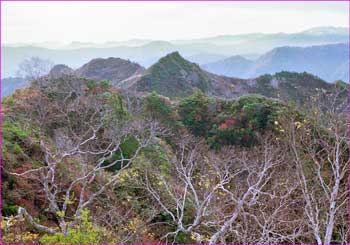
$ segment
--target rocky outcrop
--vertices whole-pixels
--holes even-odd
[[[113,58],[111,57],[106,59],[100,58],[94,59],[84,65],[75,71],[75,76],[85,77],[90,79],[103,80],[107,80],[111,81],[114,86],[120,82],[132,76],[138,75],[143,73],[145,69],[138,64],[130,61],[118,58]]]
[[[59,65],[55,65],[50,71],[49,75],[55,77],[59,77],[63,75],[70,75],[74,74],[74,70],[66,65],[62,64],[57,64]]]

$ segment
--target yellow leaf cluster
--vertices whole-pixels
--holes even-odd
[[[131,232],[135,233],[137,232],[139,227],[141,226],[141,221],[142,223],[141,219],[140,219],[136,217],[136,218],[131,219],[128,224],[127,226],[127,230],[129,231],[133,231]]]
[[[297,129],[298,129],[302,127],[302,123],[297,121],[297,122],[294,123]]]

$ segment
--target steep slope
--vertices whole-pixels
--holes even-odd
[[[207,64],[202,66],[203,68],[204,69],[216,74],[221,75],[236,77],[246,78],[247,77],[247,73],[251,68],[254,63],[254,62],[245,58],[241,56],[233,56],[222,60],[210,63]]]
[[[74,72],[76,76],[85,77],[90,79],[105,80],[111,80],[113,85],[117,85],[121,81],[126,79],[132,76],[137,75],[143,73],[144,68],[136,63],[118,58],[114,58],[110,57],[111,58],[104,59],[100,58],[91,60],[91,61],[85,64]]]
[[[162,95],[170,97],[184,97],[192,94],[195,90],[199,90],[211,96],[218,96],[228,98],[233,98],[245,93],[249,93],[249,83],[242,79],[216,75],[201,69],[197,64],[189,62],[185,59],[177,52],[173,52],[160,59],[159,61],[148,69],[143,76],[136,80],[133,80],[128,87],[125,83],[123,88],[129,88],[134,89],[137,91],[149,92],[154,91]]]
[[[149,92],[154,90],[163,95],[171,97],[182,97],[193,93],[194,89],[197,88],[205,92],[210,89],[210,77],[197,65],[182,58],[178,52],[173,52],[160,59],[157,63],[150,67],[137,83],[135,88],[139,91],[147,91]]]

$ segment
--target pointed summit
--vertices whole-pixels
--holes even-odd
[[[208,90],[211,84],[211,77],[196,64],[188,61],[181,56],[179,52],[172,52],[162,58],[148,69],[144,75],[137,84],[137,90],[146,91],[156,91],[160,94],[171,97],[180,97],[192,94],[195,89],[199,89],[205,92]]]

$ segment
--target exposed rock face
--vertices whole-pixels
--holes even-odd
[[[59,65],[55,65],[50,71],[49,75],[55,77],[59,77],[63,75],[70,75],[74,74],[74,70],[66,65],[62,64],[57,64]]]
[[[100,58],[91,60],[91,61],[85,64],[80,68],[75,71],[75,75],[92,79],[103,80],[107,80],[111,81],[113,85],[117,85],[120,82],[132,76],[138,75],[143,73],[145,69],[138,64],[130,61],[118,58],[113,58],[111,57],[106,59]]]

